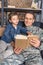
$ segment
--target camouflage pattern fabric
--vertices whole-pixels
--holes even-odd
[[[27,27],[27,30],[35,35],[38,35],[40,39],[41,43],[40,47],[39,48],[31,47],[26,48],[23,52],[24,57],[26,61],[25,62],[26,65],[43,65],[42,63],[42,59],[40,54],[40,50],[42,50],[43,48],[43,30],[38,27],[32,26],[31,27]]]

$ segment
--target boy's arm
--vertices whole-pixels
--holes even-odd
[[[1,36],[1,40],[2,40],[8,43],[10,38],[9,32],[10,34],[10,29],[9,25],[7,26],[6,27],[6,28],[4,32],[2,38]]]
[[[22,27],[21,26],[21,30],[20,28],[22,34],[28,35],[33,34],[26,29],[27,28]]]
[[[3,34],[3,35],[7,35],[8,34],[10,27],[9,29],[9,25],[7,25]]]

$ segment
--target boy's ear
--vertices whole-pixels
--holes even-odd
[[[8,21],[11,23],[11,20]]]

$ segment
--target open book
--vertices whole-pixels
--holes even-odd
[[[21,35],[16,35],[15,38],[15,47],[18,47],[24,49],[31,46],[30,43],[31,38],[39,38],[35,35],[31,35],[27,36]]]

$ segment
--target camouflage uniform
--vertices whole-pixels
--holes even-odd
[[[31,27],[27,27],[28,31],[29,31],[35,35],[38,35],[40,39],[41,43],[40,47],[39,48],[31,47],[26,48],[23,52],[24,57],[26,61],[25,62],[26,65],[43,65],[42,63],[42,59],[40,54],[40,50],[42,50],[43,48],[43,30],[38,27],[32,26]]]

